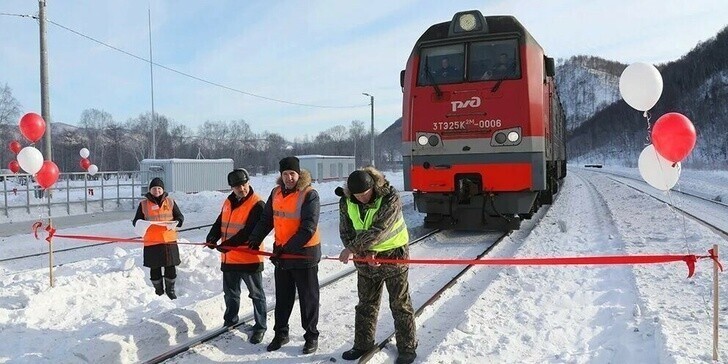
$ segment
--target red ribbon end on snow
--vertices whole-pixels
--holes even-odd
[[[39,239],[38,234],[38,227],[39,229],[42,225],[42,222],[38,221],[32,225],[32,229],[34,236],[37,240]]]
[[[44,239],[49,243],[51,243],[56,231],[51,225],[48,225],[43,229],[48,232],[48,236]],[[36,239],[39,240],[38,233],[38,229],[42,227],[43,223],[39,221],[36,221],[32,226],[33,234]]]

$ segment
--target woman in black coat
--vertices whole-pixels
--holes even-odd
[[[150,267],[150,277],[157,295],[167,294],[170,299],[176,299],[175,287],[176,273],[176,266],[180,264],[180,258],[175,227],[163,223],[176,221],[176,227],[180,227],[184,221],[184,217],[174,200],[164,191],[164,182],[159,178],[153,178],[149,186],[149,192],[145,195],[146,199],[141,201],[132,222],[135,227],[139,220],[143,220],[149,225],[144,234],[144,266]],[[161,272],[164,267],[164,276]]]

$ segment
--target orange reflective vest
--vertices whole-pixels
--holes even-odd
[[[226,199],[223,205],[221,216],[221,237],[222,241],[228,240],[246,226],[246,222],[252,209],[261,199],[257,194],[252,194],[241,205],[232,210],[230,199]],[[234,250],[221,254],[221,260],[223,264],[254,264],[263,262],[263,256]],[[261,250],[264,248],[261,242]]]
[[[295,235],[300,226],[301,218],[301,208],[307,193],[313,190],[310,186],[305,188],[303,191],[298,190],[283,197],[281,187],[277,186],[274,190],[272,203],[273,213],[273,222],[275,233],[275,245],[280,246],[287,244],[288,240]],[[314,246],[320,244],[320,235],[317,227],[312,236],[304,247]]]
[[[140,203],[144,217],[146,221],[173,221],[173,214],[174,200],[168,196],[163,201],[161,206],[157,205],[156,203],[146,199]],[[175,229],[169,230],[164,226],[151,224],[146,231],[143,238],[144,242],[144,246],[148,246],[161,244],[161,242],[170,243],[176,243],[177,237],[177,233]]]

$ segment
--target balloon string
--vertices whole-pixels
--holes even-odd
[[[643,117],[645,117],[647,126],[647,132],[645,145],[649,145],[651,144],[651,140],[650,136],[651,132],[651,127],[650,120],[651,114],[648,112],[650,111],[645,110],[643,114]]]

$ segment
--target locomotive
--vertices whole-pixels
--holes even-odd
[[[566,173],[565,120],[555,84],[555,63],[514,16],[483,16],[479,10],[457,12],[450,21],[432,25],[418,39],[400,76],[403,93],[403,113],[402,128],[404,189],[413,192],[415,206],[418,211],[426,213],[425,226],[444,229],[505,231],[519,228],[521,220],[530,218],[541,206],[552,202]]]

